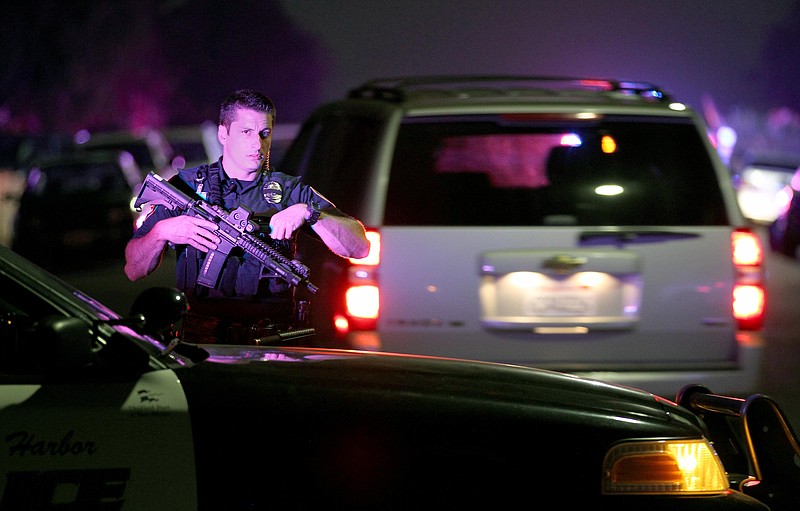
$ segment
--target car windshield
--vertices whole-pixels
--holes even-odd
[[[79,318],[91,323],[120,319],[120,315],[103,304],[25,261],[21,257],[4,247],[0,247],[0,329],[0,359],[19,348],[16,344],[21,341],[16,338],[37,322],[48,316],[54,315]],[[111,325],[101,324],[98,331],[110,336],[114,331],[142,341],[141,346],[150,345],[151,349],[164,349],[160,340],[134,332],[131,328],[122,324]]]
[[[53,314],[80,317],[91,320],[119,319],[118,314],[94,299],[67,285],[32,266],[27,266],[30,273],[30,278],[22,278],[12,265],[6,264],[19,257],[7,251],[0,253],[3,258],[0,262],[0,314],[5,316],[22,314],[34,320]]]
[[[123,173],[116,164],[110,162],[104,163],[67,163],[31,169],[28,176],[28,191],[33,194],[64,195],[99,192],[109,193],[123,191],[130,194],[130,188]]]
[[[90,151],[124,151],[130,153],[139,166],[144,169],[152,169],[157,166],[145,141],[139,142],[135,141],[123,142],[115,143],[111,142],[90,144],[83,147],[83,150]]]
[[[704,148],[702,137],[690,121],[659,117],[603,117],[583,121],[574,117],[523,115],[498,115],[410,118],[401,125],[394,154],[384,219],[384,225],[490,226],[495,225],[725,225],[727,216],[711,162]]]

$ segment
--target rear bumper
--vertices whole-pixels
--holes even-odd
[[[754,393],[758,387],[763,362],[764,340],[761,332],[740,332],[737,336],[739,348],[737,366],[727,369],[711,369],[707,370],[694,368],[685,370],[675,370],[663,371],[659,370],[637,371],[580,371],[571,373],[581,377],[638,388],[674,401],[679,390],[686,384],[697,383],[713,389],[718,393],[735,396],[744,396]]]
[[[394,349],[384,346],[379,333],[375,331],[350,332],[345,342],[348,348],[370,351],[396,351],[417,354],[472,359],[552,370],[576,375],[585,378],[637,388],[673,400],[680,389],[689,384],[702,384],[720,393],[735,396],[745,396],[756,392],[760,383],[759,379],[762,371],[765,343],[762,331],[737,332],[737,355],[735,360],[717,361],[705,365],[695,361],[691,367],[676,367],[660,368],[654,363],[643,362],[638,369],[634,362],[614,363],[609,360],[598,362],[594,369],[584,363],[581,368],[568,368],[561,364],[532,361],[519,362],[506,359],[496,346],[484,358],[479,351],[470,352],[465,357],[463,353],[453,355],[451,348],[460,347],[464,344],[450,344],[444,347],[427,345],[422,349],[420,343],[410,343],[400,347],[415,349]]]

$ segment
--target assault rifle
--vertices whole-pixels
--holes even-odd
[[[259,229],[258,223],[250,220],[253,212],[243,206],[229,212],[219,206],[211,204],[198,198],[192,198],[158,175],[150,171],[144,181],[134,205],[140,211],[142,204],[150,202],[163,205],[169,209],[214,222],[219,227],[215,233],[222,239],[215,250],[208,251],[202,264],[197,283],[210,288],[216,287],[225,261],[234,247],[239,247],[259,261],[262,267],[291,285],[298,286],[302,285],[315,294],[319,288],[309,281],[309,268],[298,261],[287,257],[253,233]]]

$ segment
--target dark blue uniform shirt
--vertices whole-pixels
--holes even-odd
[[[275,171],[261,172],[254,181],[242,181],[230,178],[222,171],[221,159],[215,163],[181,170],[173,180],[179,178],[202,198],[221,205],[228,211],[244,206],[253,212],[252,220],[257,221],[268,234],[269,218],[274,214],[292,205],[300,203],[309,204],[313,201],[321,208],[334,208],[334,205],[308,185],[301,182],[299,178]],[[260,282],[261,265],[247,254],[231,253],[221,274],[220,281],[216,289],[212,290],[196,285],[198,270],[206,254],[185,245],[174,247],[178,252],[176,271],[176,286],[191,296],[263,299],[269,302],[279,296],[289,297],[288,284],[275,277],[262,279],[269,282]],[[149,215],[143,224],[134,234],[134,238],[142,237],[150,231],[157,221],[180,214],[159,204]],[[295,238],[284,244],[283,254],[293,258]],[[218,191],[214,190],[215,177],[218,184]]]

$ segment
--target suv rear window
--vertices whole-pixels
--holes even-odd
[[[608,116],[587,120],[551,115],[501,115],[430,117],[407,119],[400,127],[389,182],[383,225],[431,226],[662,225],[725,225],[728,219],[713,166],[707,154],[702,136],[688,119]]]

